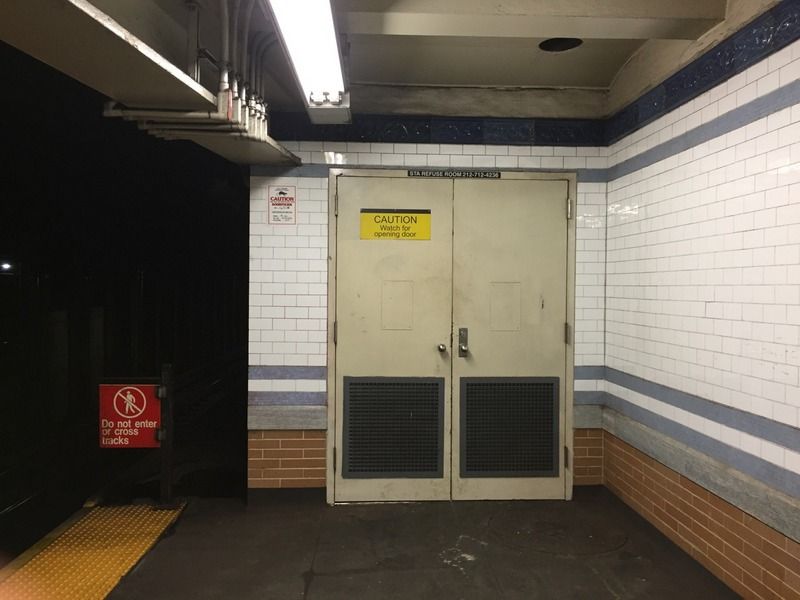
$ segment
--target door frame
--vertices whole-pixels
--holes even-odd
[[[328,258],[327,351],[327,401],[326,470],[326,502],[330,505],[334,504],[335,471],[342,468],[342,452],[335,447],[337,435],[336,424],[337,403],[341,400],[336,396],[336,346],[335,341],[337,261],[337,218],[338,212],[337,181],[339,176],[359,177],[396,178],[410,177],[408,172],[416,169],[354,169],[330,168],[328,178]],[[577,176],[575,172],[541,172],[459,168],[445,169],[433,168],[421,170],[459,173],[490,172],[499,173],[501,179],[532,180],[559,180],[568,182],[568,197],[564,207],[567,214],[567,316],[568,340],[567,344],[564,387],[565,417],[563,425],[564,447],[560,451],[561,460],[565,470],[565,484],[564,499],[572,499],[574,454],[573,448],[574,358],[575,336],[575,304]],[[462,178],[457,176],[445,177],[445,179]]]

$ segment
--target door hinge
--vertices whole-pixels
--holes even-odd
[[[569,448],[566,446],[564,446],[564,465],[565,469],[569,469]]]
[[[564,327],[564,340],[565,344],[569,345],[571,342],[571,329],[570,324],[565,322]]]
[[[333,341],[334,345],[337,345],[338,337],[338,322],[335,320],[333,323]]]
[[[570,220],[572,217],[572,205],[571,198],[567,195],[566,202],[566,208],[567,220]]]
[[[334,216],[338,218],[338,189],[334,196]]]
[[[336,457],[337,453],[336,451],[336,447],[333,447],[332,451],[333,457],[332,455],[333,465],[333,472],[335,475],[337,466]]]

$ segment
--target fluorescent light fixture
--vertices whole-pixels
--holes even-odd
[[[327,104],[339,104],[344,98],[344,84],[340,59],[330,0],[270,0],[270,5],[308,106]]]

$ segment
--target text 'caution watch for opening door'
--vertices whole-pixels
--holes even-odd
[[[360,209],[360,240],[404,240],[411,241],[431,239],[431,209]]]

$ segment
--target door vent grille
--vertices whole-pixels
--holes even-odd
[[[559,379],[542,377],[530,378],[461,378],[460,393],[460,473],[462,477],[558,477]]]
[[[442,478],[444,394],[444,380],[440,378],[376,378],[344,377],[343,478]]]

